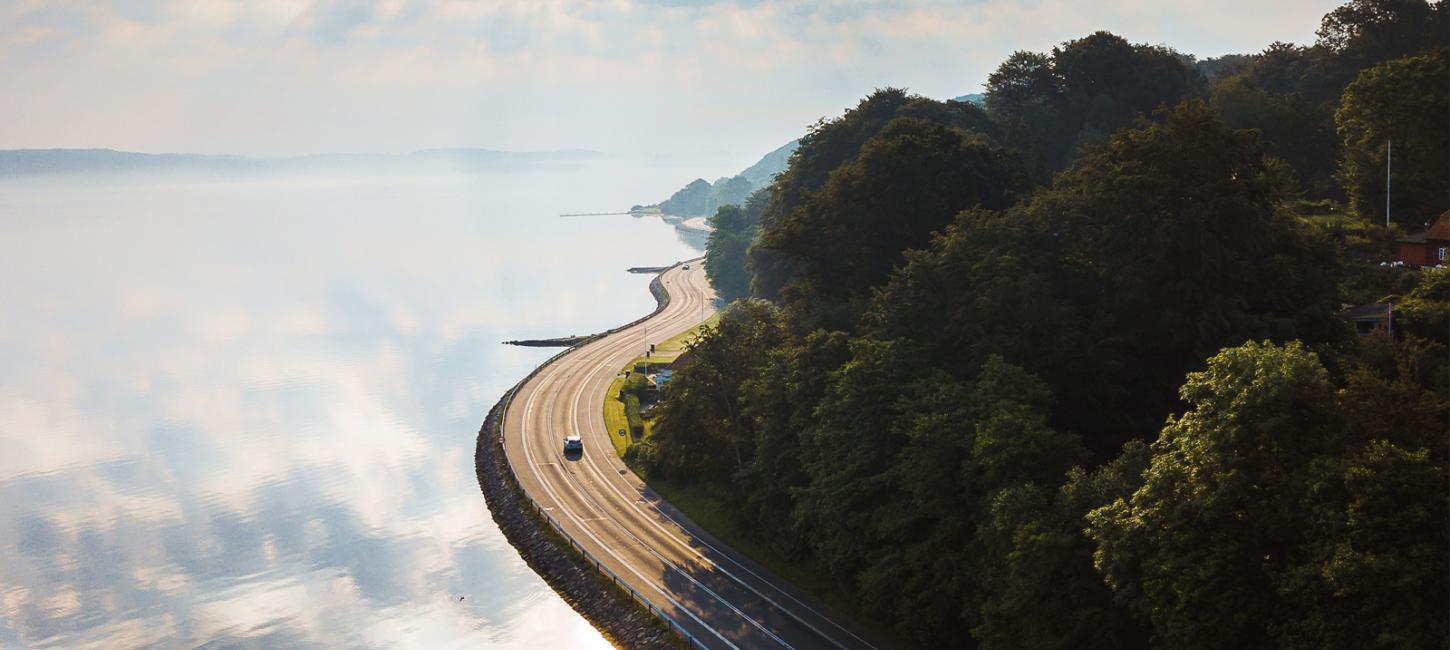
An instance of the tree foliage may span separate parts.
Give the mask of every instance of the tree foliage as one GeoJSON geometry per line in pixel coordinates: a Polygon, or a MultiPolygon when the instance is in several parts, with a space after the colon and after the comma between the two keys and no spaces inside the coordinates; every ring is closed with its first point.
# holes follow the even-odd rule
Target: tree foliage
{"type": "Polygon", "coordinates": [[[1191,374],[1181,390],[1190,410],[1170,421],[1152,447],[1154,456],[1140,488],[1089,515],[1097,565],[1121,600],[1152,623],[1156,637],[1169,646],[1252,647],[1433,647],[1446,639],[1444,574],[1450,570],[1443,538],[1450,530],[1447,518],[1444,403],[1406,383],[1394,389],[1414,402],[1431,401],[1411,413],[1440,415],[1414,423],[1424,429],[1392,432],[1394,439],[1381,436],[1384,428],[1344,426],[1368,415],[1356,407],[1381,381],[1366,375],[1337,391],[1316,356],[1298,343],[1281,346],[1251,342],[1215,355],[1205,371],[1191,374]]]}
{"type": "Polygon", "coordinates": [[[1115,130],[1132,125],[1140,115],[1151,114],[1156,108],[1205,95],[1205,79],[1177,53],[1164,47],[1132,44],[1118,36],[1104,31],[1054,47],[1050,55],[1016,51],[988,77],[986,104],[993,119],[1002,127],[1004,143],[1019,150],[1042,171],[1062,169],[1080,152],[1107,139],[1115,130]]]}
{"type": "Polygon", "coordinates": [[[1344,198],[1335,177],[1343,141],[1336,131],[1335,114],[1347,85],[1363,70],[1387,61],[1431,51],[1447,44],[1446,8],[1443,0],[1432,4],[1419,0],[1354,0],[1328,13],[1320,25],[1318,42],[1308,47],[1276,42],[1244,62],[1237,70],[1216,80],[1211,90],[1212,103],[1231,127],[1260,129],[1270,153],[1291,163],[1308,197],[1313,199],[1344,198]]]}
{"type": "Polygon", "coordinates": [[[1450,206],[1450,127],[1445,116],[1450,113],[1450,100],[1445,89],[1450,86],[1450,53],[1443,49],[1426,55],[1390,61],[1365,70],[1347,87],[1336,117],[1345,152],[1339,175],[1354,210],[1379,224],[1385,220],[1385,174],[1389,140],[1393,142],[1393,185],[1391,195],[1391,213],[1396,222],[1413,231],[1418,230],[1450,206]]]}
{"type": "Polygon", "coordinates": [[[880,335],[921,340],[935,360],[954,374],[970,373],[990,354],[997,353],[1048,379],[1060,401],[1055,423],[1075,429],[1101,454],[1117,450],[1126,435],[1146,436],[1174,405],[1173,382],[1217,349],[1253,338],[1300,339],[1318,343],[1338,340],[1345,331],[1335,315],[1335,258],[1328,243],[1303,230],[1275,204],[1259,142],[1250,134],[1226,129],[1202,103],[1188,103],[1164,114],[1160,123],[1125,132],[1085,157],[1028,203],[998,216],[985,211],[964,212],[928,250],[909,254],[907,264],[878,291],[872,318],[880,335]]]}
{"type": "Polygon", "coordinates": [[[751,277],[746,265],[748,249],[758,233],[760,217],[768,197],[763,189],[750,195],[744,202],[743,206],[727,205],[719,207],[710,219],[712,230],[707,241],[705,263],[707,277],[720,298],[728,302],[748,297],[751,277]]]}
{"type": "Polygon", "coordinates": [[[1016,191],[1025,188],[1025,179],[1005,152],[953,128],[913,118],[897,118],[862,145],[857,158],[838,167],[819,191],[811,194],[796,211],[763,227],[757,245],[788,261],[793,271],[781,291],[782,303],[804,331],[818,328],[855,330],[854,316],[862,311],[871,287],[882,281],[901,260],[902,251],[926,245],[933,233],[950,223],[957,211],[976,206],[999,210],[1011,205],[1016,191]]]}
{"type": "MultiPolygon", "coordinates": [[[[994,139],[997,129],[981,108],[966,102],[941,102],[909,94],[902,89],[887,88],[876,91],[837,119],[818,122],[802,137],[787,169],[776,177],[769,200],[761,217],[762,233],[773,230],[803,206],[809,195],[820,190],[835,169],[855,158],[863,145],[892,120],[899,117],[914,118],[933,124],[950,127],[994,139]]],[[[768,299],[776,299],[782,287],[793,278],[794,267],[790,261],[766,247],[753,245],[748,256],[752,274],[752,295],[768,299]]]]}
{"type": "MultiPolygon", "coordinates": [[[[1352,0],[1324,15],[1317,33],[1317,44],[1341,57],[1340,68],[1346,71],[1357,71],[1385,61],[1411,56],[1438,47],[1444,47],[1450,35],[1447,31],[1447,20],[1450,16],[1444,1],[1426,2],[1422,0],[1352,0]]],[[[1346,82],[1354,76],[1351,72],[1344,77],[1346,82]]]]}
{"type": "Polygon", "coordinates": [[[809,131],[774,184],[739,207],[715,209],[706,272],[733,307],[690,350],[696,365],[679,372],[650,439],[634,447],[632,461],[651,475],[710,486],[755,541],[834,580],[838,592],[920,647],[1058,648],[1191,647],[1445,647],[1448,568],[1446,400],[1450,382],[1446,273],[1378,266],[1394,233],[1339,218],[1311,222],[1295,213],[1291,201],[1332,195],[1341,146],[1333,116],[1397,124],[1444,81],[1408,91],[1421,54],[1444,37],[1424,27],[1444,17],[1444,4],[1356,0],[1326,17],[1319,42],[1205,61],[1098,32],[1044,53],[1016,52],[990,77],[985,109],[884,89],[809,131]],[[1394,301],[1395,333],[1354,339],[1339,312],[1344,302],[1394,301]]]}
{"type": "Polygon", "coordinates": [[[707,214],[707,207],[712,188],[711,184],[703,179],[696,179],[681,189],[672,194],[670,198],[660,203],[659,207],[664,214],[683,216],[697,216],[707,214]]]}
{"type": "Polygon", "coordinates": [[[1236,128],[1259,130],[1270,153],[1287,161],[1292,165],[1308,196],[1315,198],[1338,197],[1338,188],[1332,177],[1340,146],[1333,122],[1334,107],[1344,83],[1337,79],[1332,53],[1321,47],[1305,47],[1277,42],[1254,56],[1235,74],[1223,77],[1210,89],[1211,104],[1228,124],[1236,128]]]}
{"type": "Polygon", "coordinates": [[[685,481],[725,481],[742,469],[753,442],[752,423],[742,416],[744,408],[738,387],[762,365],[766,351],[779,346],[783,341],[783,331],[776,310],[767,303],[742,300],[725,312],[716,327],[706,329],[687,350],[696,363],[679,370],[670,385],[670,396],[659,408],[655,434],[642,444],[631,447],[632,459],[653,475],[685,481]]]}

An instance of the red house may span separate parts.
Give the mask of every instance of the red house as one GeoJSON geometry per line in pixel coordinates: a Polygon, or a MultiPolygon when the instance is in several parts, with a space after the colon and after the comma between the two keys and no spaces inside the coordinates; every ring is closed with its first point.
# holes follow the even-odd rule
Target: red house
{"type": "Polygon", "coordinates": [[[1424,232],[1397,240],[1399,259],[1404,265],[1413,267],[1447,265],[1447,255],[1450,255],[1450,210],[1447,210],[1434,220],[1424,232]]]}

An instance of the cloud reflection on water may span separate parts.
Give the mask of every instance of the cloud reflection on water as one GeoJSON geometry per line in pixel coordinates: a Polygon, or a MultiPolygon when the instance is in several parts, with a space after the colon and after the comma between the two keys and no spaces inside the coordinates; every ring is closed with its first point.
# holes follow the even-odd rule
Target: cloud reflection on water
{"type": "Polygon", "coordinates": [[[643,278],[622,273],[626,266],[674,261],[692,252],[654,219],[560,220],[546,188],[572,185],[612,206],[659,192],[582,174],[567,179],[469,178],[427,182],[175,184],[159,186],[0,183],[0,274],[25,280],[0,286],[6,317],[0,320],[0,646],[177,645],[278,647],[393,646],[589,647],[604,641],[523,565],[488,518],[471,469],[475,428],[494,398],[550,352],[503,347],[497,341],[517,336],[593,331],[648,310],[643,278]],[[658,259],[618,259],[621,250],[653,250],[658,259]]]}

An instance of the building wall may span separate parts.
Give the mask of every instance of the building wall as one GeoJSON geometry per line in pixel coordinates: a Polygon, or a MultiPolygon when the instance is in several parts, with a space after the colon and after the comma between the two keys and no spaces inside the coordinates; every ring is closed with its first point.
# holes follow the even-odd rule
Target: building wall
{"type": "Polygon", "coordinates": [[[1447,255],[1441,255],[1441,249],[1450,249],[1450,242],[1439,240],[1432,240],[1425,243],[1399,243],[1399,260],[1407,266],[1434,266],[1442,264],[1450,265],[1450,250],[1446,251],[1447,255]]]}
{"type": "Polygon", "coordinates": [[[1426,258],[1427,245],[1420,243],[1399,243],[1399,260],[1404,264],[1408,266],[1425,266],[1426,258]]]}

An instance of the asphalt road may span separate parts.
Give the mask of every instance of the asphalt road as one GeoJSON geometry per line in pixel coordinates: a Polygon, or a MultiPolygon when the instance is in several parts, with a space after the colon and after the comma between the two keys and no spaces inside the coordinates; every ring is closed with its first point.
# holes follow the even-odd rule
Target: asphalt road
{"type": "Polygon", "coordinates": [[[614,453],[601,415],[606,390],[620,368],[647,348],[694,326],[714,311],[713,296],[700,262],[685,270],[676,266],[661,277],[672,301],[667,308],[647,321],[568,353],[535,375],[515,396],[503,418],[506,456],[525,491],[556,520],[575,541],[708,648],[865,648],[882,647],[846,618],[715,540],[651,491],[614,453]],[[575,431],[584,438],[584,454],[563,454],[562,438],[575,431]]]}

